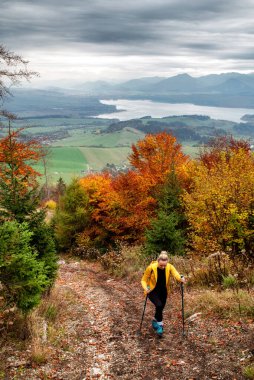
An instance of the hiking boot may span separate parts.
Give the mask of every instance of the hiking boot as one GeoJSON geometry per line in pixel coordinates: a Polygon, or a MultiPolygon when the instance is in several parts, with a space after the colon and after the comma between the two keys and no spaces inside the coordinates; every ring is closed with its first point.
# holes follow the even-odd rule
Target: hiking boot
{"type": "Polygon", "coordinates": [[[158,328],[156,329],[156,333],[161,336],[162,336],[164,329],[163,330],[163,325],[158,325],[158,328]]]}
{"type": "Polygon", "coordinates": [[[159,326],[157,321],[155,319],[153,320],[152,321],[152,326],[154,330],[157,330],[159,326]]]}

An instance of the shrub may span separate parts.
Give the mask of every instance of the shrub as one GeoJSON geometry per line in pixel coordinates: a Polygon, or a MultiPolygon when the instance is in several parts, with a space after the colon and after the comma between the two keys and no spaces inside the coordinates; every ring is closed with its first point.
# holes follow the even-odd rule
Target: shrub
{"type": "Polygon", "coordinates": [[[145,265],[145,260],[143,255],[142,246],[129,246],[121,243],[117,250],[113,251],[113,250],[108,252],[102,256],[100,260],[104,268],[114,275],[118,277],[125,277],[127,276],[132,277],[140,275],[140,271],[142,271],[145,265]]]}
{"type": "Polygon", "coordinates": [[[37,254],[30,244],[32,234],[28,229],[27,223],[19,224],[16,222],[6,222],[0,226],[0,250],[1,254],[0,259],[0,281],[2,285],[1,293],[5,301],[6,305],[15,305],[24,312],[27,312],[39,303],[42,294],[49,284],[47,273],[47,271],[43,262],[37,259],[37,254]]]}
{"type": "Polygon", "coordinates": [[[60,250],[66,250],[72,247],[76,242],[77,234],[83,231],[88,224],[90,219],[90,212],[89,201],[85,191],[79,183],[77,179],[74,179],[71,184],[67,188],[65,193],[60,199],[56,211],[55,215],[52,222],[55,232],[55,236],[60,250]]]}
{"type": "Polygon", "coordinates": [[[216,253],[209,256],[209,257],[202,260],[195,258],[191,261],[191,268],[190,275],[189,284],[194,285],[208,286],[215,285],[222,285],[223,279],[230,275],[233,267],[232,264],[232,260],[225,254],[220,252],[216,252],[216,253]]]}
{"type": "Polygon", "coordinates": [[[45,207],[50,210],[55,210],[57,205],[55,201],[53,200],[49,200],[45,203],[45,207]]]}
{"type": "Polygon", "coordinates": [[[52,286],[56,277],[57,271],[57,257],[56,252],[55,241],[53,235],[53,231],[51,227],[47,225],[44,221],[45,212],[40,212],[35,214],[33,218],[29,221],[29,228],[32,233],[31,240],[30,244],[34,249],[37,253],[37,260],[43,262],[46,273],[47,279],[50,286],[52,286]]]}
{"type": "Polygon", "coordinates": [[[73,246],[71,250],[74,255],[80,257],[84,259],[92,260],[96,260],[100,257],[101,257],[102,252],[100,248],[99,250],[100,244],[97,244],[96,238],[94,239],[93,239],[89,236],[89,232],[91,232],[91,228],[90,230],[86,230],[76,235],[76,242],[75,246],[73,246]]]}

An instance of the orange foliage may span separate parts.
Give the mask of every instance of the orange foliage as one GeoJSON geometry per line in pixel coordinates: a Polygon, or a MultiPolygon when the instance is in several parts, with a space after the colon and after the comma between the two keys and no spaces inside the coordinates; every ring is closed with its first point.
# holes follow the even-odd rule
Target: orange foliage
{"type": "Polygon", "coordinates": [[[80,178],[80,183],[83,187],[87,194],[89,199],[89,203],[92,207],[92,212],[91,216],[92,220],[97,227],[97,229],[92,228],[95,234],[98,229],[98,233],[102,233],[102,230],[104,230],[114,234],[120,233],[119,227],[116,221],[116,217],[118,212],[119,204],[119,197],[117,192],[113,189],[112,182],[110,175],[106,174],[97,174],[95,175],[89,175],[81,179],[80,178]]]}
{"type": "Polygon", "coordinates": [[[25,142],[19,141],[20,133],[23,130],[21,129],[14,131],[10,131],[8,135],[0,140],[0,176],[3,180],[7,182],[11,180],[10,173],[12,178],[16,178],[20,181],[24,181],[24,183],[28,186],[33,184],[36,177],[41,174],[36,171],[30,165],[40,160],[42,156],[41,145],[37,142],[33,140],[27,141],[25,142]]]}
{"type": "Polygon", "coordinates": [[[185,167],[188,161],[188,157],[181,152],[181,145],[177,143],[177,141],[175,137],[165,132],[157,134],[148,134],[144,139],[137,142],[137,144],[132,146],[132,152],[129,157],[130,164],[146,179],[149,187],[164,183],[167,176],[172,170],[180,177],[185,175],[185,167]]]}
{"type": "Polygon", "coordinates": [[[36,178],[42,174],[35,171],[31,165],[37,162],[42,158],[43,154],[41,145],[36,140],[24,141],[20,141],[20,132],[24,129],[21,129],[14,131],[9,128],[7,136],[0,139],[0,177],[3,182],[10,187],[10,191],[17,192],[17,191],[23,196],[29,188],[34,188],[37,184],[36,178]]]}
{"type": "Polygon", "coordinates": [[[165,133],[154,135],[147,135],[145,139],[132,146],[132,152],[129,158],[134,169],[114,177],[107,174],[90,175],[81,179],[80,182],[85,189],[89,198],[89,202],[92,207],[92,225],[89,232],[95,237],[100,235],[115,240],[125,240],[129,242],[142,241],[144,237],[144,229],[149,226],[151,218],[155,216],[155,211],[157,202],[155,198],[156,191],[156,187],[164,183],[170,171],[174,169],[177,175],[182,179],[186,179],[187,175],[187,167],[188,157],[181,152],[181,147],[176,141],[175,137],[165,133]]]}
{"type": "Polygon", "coordinates": [[[151,196],[150,191],[151,189],[149,184],[143,176],[133,171],[129,171],[128,173],[119,175],[114,179],[113,184],[114,188],[118,194],[119,198],[120,210],[118,218],[119,222],[123,229],[123,234],[125,240],[132,241],[142,241],[145,228],[149,226],[151,216],[153,216],[156,204],[156,200],[151,196]]]}

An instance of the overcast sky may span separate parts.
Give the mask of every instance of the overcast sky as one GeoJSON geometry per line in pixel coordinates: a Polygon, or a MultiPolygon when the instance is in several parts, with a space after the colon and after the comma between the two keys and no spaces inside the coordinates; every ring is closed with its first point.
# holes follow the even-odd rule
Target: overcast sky
{"type": "Polygon", "coordinates": [[[52,81],[64,83],[75,81],[84,82],[88,80],[113,80],[117,81],[148,76],[170,76],[185,72],[195,76],[224,72],[235,71],[246,73],[254,71],[254,0],[248,0],[103,0],[0,0],[0,42],[10,50],[20,54],[30,61],[30,68],[40,73],[40,79],[33,80],[46,84],[52,81]]]}

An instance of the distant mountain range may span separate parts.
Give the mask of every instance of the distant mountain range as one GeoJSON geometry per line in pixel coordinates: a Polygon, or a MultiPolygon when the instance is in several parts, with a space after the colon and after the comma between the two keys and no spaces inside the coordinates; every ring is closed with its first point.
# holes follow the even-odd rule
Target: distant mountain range
{"type": "Polygon", "coordinates": [[[187,74],[182,74],[167,78],[159,77],[151,77],[134,79],[129,81],[118,84],[113,84],[106,82],[86,82],[79,86],[79,90],[85,94],[107,98],[149,99],[155,101],[174,103],[190,103],[198,105],[240,108],[254,108],[254,73],[248,74],[241,74],[233,71],[232,73],[214,74],[198,77],[193,77],[187,74]]]}
{"type": "Polygon", "coordinates": [[[124,92],[131,93],[158,94],[191,94],[195,93],[214,94],[229,94],[254,95],[254,73],[250,74],[242,74],[234,72],[217,75],[215,74],[199,77],[193,77],[187,74],[182,74],[168,78],[156,77],[151,77],[134,79],[117,85],[113,85],[104,81],[90,82],[86,82],[79,87],[81,89],[86,93],[96,95],[104,93],[118,94],[124,92]]]}
{"type": "Polygon", "coordinates": [[[14,98],[7,102],[5,108],[11,111],[21,113],[36,113],[36,115],[53,115],[58,114],[65,115],[82,114],[87,116],[110,112],[114,112],[114,106],[105,106],[100,103],[99,99],[123,98],[130,99],[147,99],[155,101],[173,103],[190,103],[198,105],[222,107],[243,108],[250,108],[254,109],[254,73],[248,74],[241,74],[233,71],[232,73],[216,74],[198,77],[193,77],[187,74],[182,74],[167,78],[159,77],[151,77],[134,79],[118,84],[114,84],[104,81],[86,82],[72,88],[65,89],[54,87],[46,89],[38,89],[24,88],[13,90],[14,98]]]}

